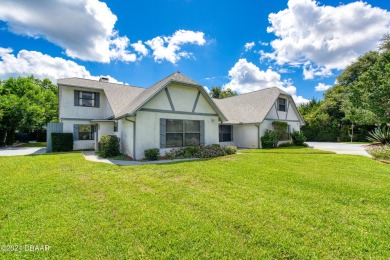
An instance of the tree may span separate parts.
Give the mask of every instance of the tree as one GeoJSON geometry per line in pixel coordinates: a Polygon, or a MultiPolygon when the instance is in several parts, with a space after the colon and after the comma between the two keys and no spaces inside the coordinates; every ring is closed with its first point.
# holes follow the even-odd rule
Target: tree
{"type": "Polygon", "coordinates": [[[228,88],[225,89],[217,86],[213,87],[212,86],[211,93],[211,97],[214,98],[221,99],[238,95],[237,92],[233,91],[232,89],[228,88]]]}
{"type": "Polygon", "coordinates": [[[42,131],[42,127],[49,122],[58,120],[57,109],[58,105],[57,88],[50,80],[46,79],[42,80],[30,76],[26,77],[10,78],[6,80],[0,81],[0,144],[12,144],[14,140],[15,131],[30,132],[42,131]]]}

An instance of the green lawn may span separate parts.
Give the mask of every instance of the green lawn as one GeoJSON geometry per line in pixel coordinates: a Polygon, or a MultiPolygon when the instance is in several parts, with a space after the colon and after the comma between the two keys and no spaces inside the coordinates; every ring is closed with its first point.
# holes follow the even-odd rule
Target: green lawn
{"type": "Polygon", "coordinates": [[[47,143],[46,145],[46,142],[37,142],[33,143],[24,143],[19,146],[20,147],[46,147],[47,143]]]}
{"type": "Polygon", "coordinates": [[[240,154],[213,159],[161,165],[147,165],[132,167],[123,167],[86,161],[80,153],[58,154],[16,157],[0,157],[0,245],[49,245],[51,250],[44,252],[14,252],[0,251],[0,258],[89,258],[113,259],[152,258],[281,258],[358,259],[363,258],[390,259],[390,166],[361,156],[338,155],[310,149],[247,150],[240,154]]]}

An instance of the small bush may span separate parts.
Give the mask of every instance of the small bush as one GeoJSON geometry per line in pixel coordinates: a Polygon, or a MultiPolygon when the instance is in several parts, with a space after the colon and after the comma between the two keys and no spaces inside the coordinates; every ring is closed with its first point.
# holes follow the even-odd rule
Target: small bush
{"type": "Polygon", "coordinates": [[[183,149],[183,154],[180,156],[183,156],[185,158],[191,158],[193,157],[200,152],[201,148],[200,146],[188,146],[183,149]]]}
{"type": "Polygon", "coordinates": [[[272,124],[276,137],[278,141],[285,140],[289,140],[287,132],[288,127],[288,123],[287,122],[275,121],[271,123],[272,124]]]}
{"type": "MultiPolygon", "coordinates": [[[[171,151],[165,153],[165,157],[168,159],[189,158],[210,158],[214,157],[221,156],[228,154],[225,149],[224,147],[222,147],[218,144],[210,144],[212,145],[202,146],[191,146],[180,148],[174,148],[170,150],[171,151]]],[[[230,148],[226,148],[227,149],[232,153],[235,153],[236,149],[234,146],[230,146],[230,148]]]]}
{"type": "Polygon", "coordinates": [[[235,154],[237,151],[237,147],[235,146],[224,146],[223,148],[226,154],[228,155],[235,154]]]}
{"type": "Polygon", "coordinates": [[[292,134],[291,135],[293,142],[294,145],[297,146],[304,146],[304,144],[306,140],[306,138],[302,132],[296,131],[294,130],[292,134]]]}
{"type": "Polygon", "coordinates": [[[200,153],[195,157],[202,158],[210,158],[222,156],[226,155],[224,148],[223,148],[218,144],[213,144],[209,145],[202,147],[200,153]]]}
{"type": "Polygon", "coordinates": [[[294,145],[292,142],[284,142],[286,143],[282,143],[277,146],[279,147],[290,147],[294,145]]]}
{"type": "Polygon", "coordinates": [[[117,156],[120,155],[120,148],[119,139],[117,136],[113,135],[105,135],[107,136],[102,136],[100,141],[99,144],[99,155],[104,158],[117,156]]]}
{"type": "Polygon", "coordinates": [[[144,151],[145,159],[150,161],[154,161],[159,160],[160,154],[160,150],[158,148],[155,148],[151,149],[147,149],[144,151]]]}
{"type": "Polygon", "coordinates": [[[68,151],[72,151],[73,149],[73,133],[51,133],[52,146],[52,150],[56,152],[68,151]]]}
{"type": "Polygon", "coordinates": [[[388,128],[385,126],[382,128],[379,127],[374,130],[370,132],[369,131],[369,136],[367,136],[367,138],[369,141],[381,143],[382,145],[389,144],[390,144],[390,128],[388,128]]]}
{"type": "Polygon", "coordinates": [[[375,159],[380,160],[390,160],[390,146],[388,145],[384,146],[379,147],[381,148],[375,149],[370,149],[366,151],[375,159]]]}
{"type": "Polygon", "coordinates": [[[273,148],[277,147],[278,139],[277,134],[275,131],[269,130],[267,129],[264,134],[261,138],[262,148],[273,148]]]}

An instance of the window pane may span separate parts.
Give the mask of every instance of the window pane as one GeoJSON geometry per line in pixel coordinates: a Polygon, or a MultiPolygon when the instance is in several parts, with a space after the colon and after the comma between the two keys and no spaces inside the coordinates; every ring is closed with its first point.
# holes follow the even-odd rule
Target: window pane
{"type": "Polygon", "coordinates": [[[166,122],[166,132],[183,132],[183,124],[182,120],[173,120],[167,119],[166,122]]]}
{"type": "Polygon", "coordinates": [[[232,141],[231,134],[232,133],[224,133],[223,136],[223,140],[224,142],[228,142],[232,141]]]}
{"type": "Polygon", "coordinates": [[[196,133],[200,132],[200,121],[192,120],[185,120],[184,123],[185,128],[185,132],[196,133]]]}
{"type": "Polygon", "coordinates": [[[223,133],[231,133],[231,127],[233,126],[229,125],[220,125],[220,132],[223,133]]]}
{"type": "Polygon", "coordinates": [[[199,145],[200,143],[200,134],[194,134],[196,133],[187,134],[189,133],[185,134],[185,146],[194,145],[199,145]]]}
{"type": "Polygon", "coordinates": [[[94,106],[94,100],[84,99],[80,99],[81,106],[94,106]]]}
{"type": "Polygon", "coordinates": [[[181,133],[167,133],[166,136],[166,147],[182,147],[183,145],[183,134],[181,133]]]}
{"type": "Polygon", "coordinates": [[[94,140],[94,129],[93,125],[79,125],[78,131],[79,130],[78,134],[79,136],[79,140],[94,140]]]}
{"type": "Polygon", "coordinates": [[[79,125],[79,132],[91,132],[92,126],[93,125],[79,125]]]}
{"type": "Polygon", "coordinates": [[[279,107],[278,105],[278,110],[281,111],[286,111],[286,99],[282,98],[279,98],[278,101],[279,107]]]}
{"type": "Polygon", "coordinates": [[[94,97],[94,93],[90,92],[81,92],[81,98],[86,99],[93,99],[94,97]]]}

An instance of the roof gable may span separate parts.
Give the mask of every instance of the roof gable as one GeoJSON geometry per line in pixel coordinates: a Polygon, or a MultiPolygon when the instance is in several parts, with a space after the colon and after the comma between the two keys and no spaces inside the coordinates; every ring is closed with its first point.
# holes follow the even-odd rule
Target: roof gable
{"type": "Polygon", "coordinates": [[[264,120],[274,104],[277,99],[281,94],[287,96],[292,102],[295,111],[303,123],[302,119],[297,111],[296,106],[290,95],[284,91],[276,87],[272,87],[244,94],[223,99],[214,99],[214,102],[219,106],[223,113],[227,116],[228,120],[226,123],[236,124],[245,123],[260,123],[264,120]]]}
{"type": "Polygon", "coordinates": [[[139,110],[151,99],[172,83],[177,83],[181,85],[185,85],[197,88],[206,99],[209,104],[211,105],[222,121],[226,121],[227,119],[219,108],[208,95],[200,84],[187,77],[179,72],[176,72],[156,83],[147,89],[143,92],[132,102],[127,105],[120,113],[119,118],[127,116],[132,116],[139,110]]]}

